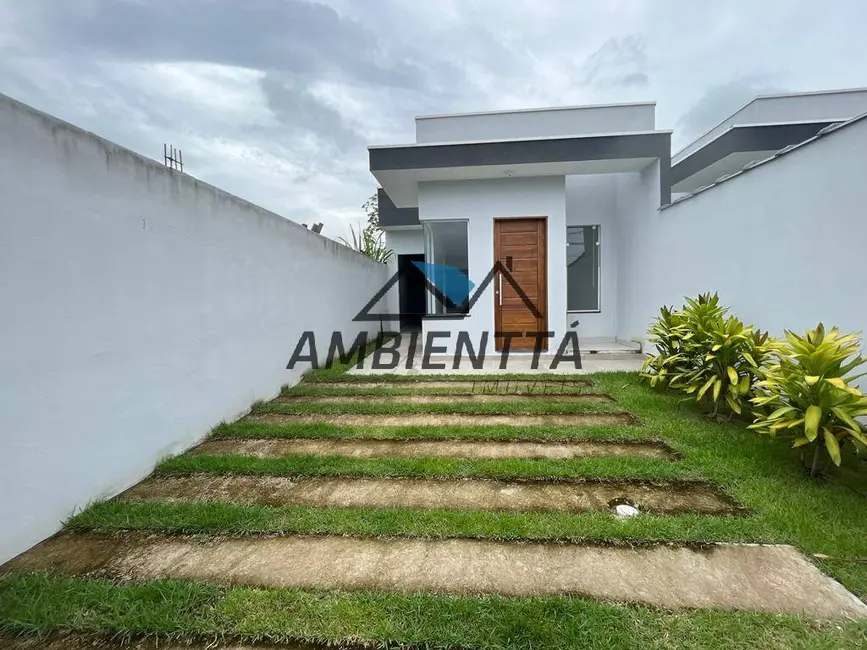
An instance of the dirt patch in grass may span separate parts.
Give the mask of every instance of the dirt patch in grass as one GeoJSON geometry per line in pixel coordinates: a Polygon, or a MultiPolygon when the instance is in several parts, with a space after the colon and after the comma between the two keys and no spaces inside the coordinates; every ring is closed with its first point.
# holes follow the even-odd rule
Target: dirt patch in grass
{"type": "Polygon", "coordinates": [[[373,394],[361,396],[356,395],[302,396],[287,395],[276,398],[274,402],[290,403],[298,402],[328,404],[341,403],[363,402],[367,403],[373,401],[382,403],[401,404],[441,404],[464,403],[498,403],[529,402],[545,400],[551,400],[559,402],[614,402],[611,396],[599,393],[580,393],[546,394],[542,393],[520,394],[505,394],[475,393],[458,395],[391,395],[373,394]]]}
{"type": "Polygon", "coordinates": [[[674,455],[661,443],[630,441],[609,442],[588,440],[569,442],[544,442],[477,440],[453,440],[359,439],[278,439],[224,438],[207,441],[186,453],[194,455],[241,455],[270,458],[292,455],[342,456],[361,458],[399,457],[404,458],[438,457],[478,459],[565,459],[583,457],[629,456],[633,457],[675,459],[674,455]]]}
{"type": "Polygon", "coordinates": [[[117,498],[124,500],[178,502],[212,501],[271,507],[292,506],[349,508],[393,508],[577,512],[610,510],[612,502],[635,504],[643,511],[658,514],[675,514],[687,512],[719,515],[739,512],[736,504],[715,487],[705,483],[681,481],[595,480],[566,481],[547,480],[529,480],[377,478],[357,478],[347,477],[294,479],[284,477],[193,474],[177,476],[153,477],[131,488],[117,498]]]}
{"type": "Polygon", "coordinates": [[[331,536],[289,536],[223,538],[129,534],[109,536],[63,533],[40,544],[0,569],[28,571],[47,570],[65,574],[92,574],[121,579],[145,580],[170,578],[277,588],[372,590],[439,593],[460,595],[499,594],[508,596],[581,595],[607,601],[637,603],[667,608],[718,608],[790,614],[822,619],[867,618],[867,606],[789,546],[711,545],[702,549],[676,545],[609,546],[549,543],[545,544],[455,539],[436,540],[331,536]]]}
{"type": "Polygon", "coordinates": [[[252,422],[258,422],[284,424],[326,424],[348,426],[378,426],[382,427],[433,426],[573,426],[627,425],[635,423],[634,417],[627,413],[580,413],[525,415],[498,415],[423,413],[395,415],[381,414],[307,414],[301,415],[273,413],[249,414],[245,419],[252,422]]]}

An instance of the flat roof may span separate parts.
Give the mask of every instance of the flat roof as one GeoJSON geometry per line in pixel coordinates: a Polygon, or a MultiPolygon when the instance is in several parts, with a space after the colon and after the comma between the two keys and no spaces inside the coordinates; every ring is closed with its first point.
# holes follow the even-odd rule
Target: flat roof
{"type": "Polygon", "coordinates": [[[488,144],[551,141],[585,138],[589,139],[596,138],[634,136],[656,134],[672,134],[674,130],[657,130],[644,130],[617,132],[584,133],[580,134],[515,138],[472,140],[463,140],[440,142],[427,142],[419,143],[415,142],[379,145],[368,145],[367,150],[403,148],[412,148],[435,147],[463,145],[488,144]]]}
{"type": "Polygon", "coordinates": [[[832,134],[867,119],[867,112],[846,121],[834,123],[822,129],[814,136],[800,143],[787,146],[762,160],[752,162],[746,165],[740,170],[722,177],[713,182],[661,206],[660,210],[665,210],[688,200],[729,181],[742,176],[752,170],[772,163],[777,160],[832,134]]]}
{"type": "Polygon", "coordinates": [[[415,120],[437,119],[455,117],[464,117],[518,113],[543,112],[573,110],[615,108],[619,107],[642,106],[656,105],[656,101],[644,101],[642,102],[635,102],[577,105],[514,109],[509,109],[490,111],[466,112],[442,114],[429,114],[416,116],[415,120]]]}
{"type": "Polygon", "coordinates": [[[851,88],[810,91],[783,93],[776,93],[758,95],[753,99],[762,99],[784,97],[791,97],[815,95],[834,94],[839,94],[857,92],[863,92],[867,91],[867,87],[855,87],[851,88]]]}
{"type": "MultiPolygon", "coordinates": [[[[731,125],[708,143],[679,160],[672,162],[672,181],[675,191],[681,191],[676,186],[731,155],[742,152],[775,152],[786,146],[802,142],[816,135],[819,130],[841,120],[820,120],[759,124],[731,125]]],[[[737,166],[732,172],[739,170],[741,166],[737,166]]]]}
{"type": "Polygon", "coordinates": [[[369,169],[398,208],[417,207],[417,186],[419,182],[450,180],[478,180],[516,176],[561,176],[584,173],[614,173],[639,171],[655,160],[660,160],[660,190],[664,204],[670,200],[670,166],[671,130],[606,134],[589,134],[521,139],[422,143],[369,147],[369,169]]]}
{"type": "Polygon", "coordinates": [[[709,129],[684,146],[672,155],[672,158],[676,158],[684,151],[693,145],[704,137],[709,133],[722,125],[728,120],[736,115],[756,101],[761,99],[788,98],[803,96],[808,96],[838,94],[861,92],[867,92],[867,87],[855,87],[851,88],[799,92],[757,95],[748,101],[732,113],[721,120],[709,129]]]}

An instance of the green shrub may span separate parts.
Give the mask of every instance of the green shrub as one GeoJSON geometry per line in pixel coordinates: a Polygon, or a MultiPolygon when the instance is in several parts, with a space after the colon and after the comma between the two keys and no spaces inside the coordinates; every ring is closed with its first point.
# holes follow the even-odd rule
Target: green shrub
{"type": "Polygon", "coordinates": [[[681,389],[688,394],[695,394],[698,402],[706,398],[712,403],[714,415],[724,403],[730,410],[739,415],[743,413],[745,401],[752,397],[753,382],[759,375],[759,368],[767,357],[772,345],[767,333],[756,330],[732,315],[706,324],[707,330],[690,341],[695,350],[693,367],[671,383],[672,387],[681,389]]]}
{"type": "Polygon", "coordinates": [[[672,376],[677,376],[689,367],[683,348],[683,339],[689,331],[686,325],[682,311],[675,311],[671,308],[664,306],[660,310],[660,315],[651,325],[648,331],[650,341],[656,345],[658,353],[648,358],[644,363],[641,376],[647,379],[651,386],[665,387],[672,376]]]}
{"type": "Polygon", "coordinates": [[[718,294],[701,294],[695,299],[687,298],[685,307],[676,312],[664,307],[650,329],[650,340],[657,345],[658,353],[646,361],[642,373],[652,386],[668,386],[696,396],[697,401],[707,400],[712,404],[715,415],[724,404],[736,414],[742,414],[745,400],[752,395],[753,380],[758,376],[758,369],[767,356],[773,343],[766,333],[758,331],[732,316],[725,317],[729,308],[720,305],[718,294]]]}
{"type": "Polygon", "coordinates": [[[705,337],[705,332],[709,324],[724,315],[727,309],[719,305],[718,294],[700,294],[697,299],[686,298],[687,304],[675,312],[673,308],[661,307],[660,315],[651,325],[649,332],[649,340],[656,345],[658,353],[645,361],[642,376],[647,379],[652,386],[666,386],[679,379],[684,373],[692,370],[698,362],[697,356],[705,337]]]}
{"type": "Polygon", "coordinates": [[[756,384],[759,394],[752,399],[753,404],[764,410],[757,414],[751,428],[772,436],[793,437],[793,447],[812,448],[811,475],[815,476],[819,468],[820,456],[825,455],[837,466],[841,463],[841,443],[848,440],[857,445],[867,445],[867,437],[862,426],[855,418],[867,415],[867,397],[858,389],[850,385],[859,375],[850,375],[853,370],[867,361],[861,356],[858,337],[854,334],[841,336],[836,327],[826,333],[821,322],[816,329],[807,331],[803,337],[786,330],[786,341],[777,346],[772,354],[775,362],[762,372],[763,379],[756,384]]]}

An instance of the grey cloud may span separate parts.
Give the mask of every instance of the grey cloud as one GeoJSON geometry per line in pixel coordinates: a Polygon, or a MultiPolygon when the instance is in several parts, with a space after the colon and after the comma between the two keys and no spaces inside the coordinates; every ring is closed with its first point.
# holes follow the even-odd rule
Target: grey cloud
{"type": "Polygon", "coordinates": [[[45,0],[30,0],[22,10],[22,22],[41,48],[52,47],[82,53],[96,52],[121,58],[152,61],[188,61],[218,63],[264,70],[274,69],[317,78],[340,76],[357,82],[402,87],[412,87],[424,82],[418,68],[384,51],[374,33],[357,22],[320,3],[295,0],[188,0],[179,3],[172,0],[96,0],[58,3],[45,0]]]}
{"type": "Polygon", "coordinates": [[[646,70],[647,66],[646,45],[643,38],[637,35],[626,36],[609,38],[601,47],[588,58],[582,69],[583,75],[581,83],[598,87],[615,86],[628,87],[649,85],[649,78],[646,70]]]}
{"type": "Polygon", "coordinates": [[[783,92],[787,90],[775,83],[773,75],[755,74],[734,79],[726,83],[711,86],[694,105],[682,114],[677,123],[679,138],[689,140],[707,131],[733,113],[757,95],[783,92]]]}
{"type": "MultiPolygon", "coordinates": [[[[0,0],[0,90],[121,143],[157,157],[166,138],[183,148],[193,174],[299,220],[326,220],[328,234],[336,234],[341,220],[353,219],[376,182],[367,171],[365,144],[411,140],[414,114],[619,101],[657,98],[659,125],[676,125],[677,141],[708,129],[756,94],[779,90],[780,80],[757,72],[780,69],[793,90],[865,85],[860,34],[855,16],[867,11],[858,0],[848,0],[846,11],[816,13],[805,0],[794,0],[755,23],[755,0],[733,0],[709,9],[681,0],[661,14],[653,2],[593,3],[535,0],[530,13],[524,0],[436,0],[426,3],[401,0],[9,0],[0,0]],[[232,107],[173,87],[198,69],[187,65],[176,78],[150,65],[160,63],[197,62],[243,67],[265,73],[247,101],[232,94],[232,107]],[[814,49],[804,48],[791,34],[809,34],[814,49]],[[602,45],[587,58],[585,43],[602,45]]],[[[201,67],[205,88],[220,92],[222,73],[201,67]]],[[[243,88],[232,73],[226,76],[227,93],[243,88]]],[[[253,84],[254,76],[236,75],[253,84]]]]}
{"type": "Polygon", "coordinates": [[[649,85],[649,77],[646,73],[640,72],[634,72],[636,73],[631,73],[624,76],[619,80],[619,85],[626,87],[643,87],[649,85]]]}
{"type": "Polygon", "coordinates": [[[338,110],[323,103],[308,90],[305,83],[297,77],[270,72],[265,74],[260,84],[270,109],[283,125],[285,136],[298,136],[308,132],[316,134],[318,138],[344,152],[362,145],[361,136],[351,128],[338,110]]]}

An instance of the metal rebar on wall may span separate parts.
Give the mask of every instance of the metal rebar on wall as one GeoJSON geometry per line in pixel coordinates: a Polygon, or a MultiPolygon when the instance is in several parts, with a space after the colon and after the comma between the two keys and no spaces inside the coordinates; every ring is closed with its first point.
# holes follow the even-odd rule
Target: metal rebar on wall
{"type": "Polygon", "coordinates": [[[183,172],[183,160],[182,151],[170,145],[164,143],[164,162],[165,166],[171,169],[183,172]]]}

